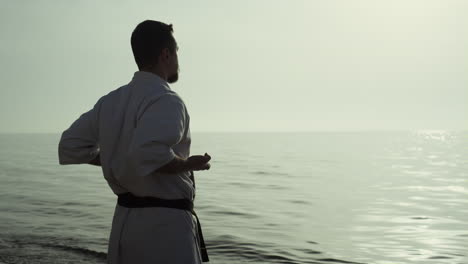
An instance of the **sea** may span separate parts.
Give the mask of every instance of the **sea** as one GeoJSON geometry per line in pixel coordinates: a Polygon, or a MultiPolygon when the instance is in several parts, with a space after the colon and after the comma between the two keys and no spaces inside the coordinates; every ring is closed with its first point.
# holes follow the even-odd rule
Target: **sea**
{"type": "MultiPolygon", "coordinates": [[[[228,264],[251,263],[364,263],[387,264],[411,263],[468,264],[468,131],[419,130],[411,131],[288,132],[192,132],[192,155],[211,154],[210,170],[195,172],[196,184],[195,209],[200,220],[211,263],[228,264]]],[[[58,165],[58,143],[61,136],[57,134],[0,134],[0,264],[59,263],[106,263],[107,247],[116,199],[103,177],[101,167],[89,165],[58,165]]]]}

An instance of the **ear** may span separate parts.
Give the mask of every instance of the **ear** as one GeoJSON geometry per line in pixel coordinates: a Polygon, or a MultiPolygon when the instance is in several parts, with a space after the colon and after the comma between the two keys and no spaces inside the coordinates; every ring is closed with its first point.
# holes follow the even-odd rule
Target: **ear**
{"type": "Polygon", "coordinates": [[[163,60],[165,60],[169,59],[170,55],[170,52],[168,48],[164,48],[162,51],[161,57],[162,55],[163,60]]]}

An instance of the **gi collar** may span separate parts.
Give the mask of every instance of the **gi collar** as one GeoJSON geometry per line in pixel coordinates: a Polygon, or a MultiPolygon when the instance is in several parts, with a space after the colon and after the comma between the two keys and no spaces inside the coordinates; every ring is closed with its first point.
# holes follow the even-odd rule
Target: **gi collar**
{"type": "Polygon", "coordinates": [[[132,82],[134,82],[142,84],[146,84],[153,87],[160,87],[167,90],[171,90],[169,85],[166,81],[156,74],[150,72],[144,71],[136,71],[132,79],[132,82]]]}

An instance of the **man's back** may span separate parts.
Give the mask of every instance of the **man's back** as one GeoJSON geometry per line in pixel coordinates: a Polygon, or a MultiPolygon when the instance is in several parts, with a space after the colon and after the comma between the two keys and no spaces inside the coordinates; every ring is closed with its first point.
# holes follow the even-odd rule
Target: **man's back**
{"type": "MultiPolygon", "coordinates": [[[[79,117],[62,135],[59,146],[59,159],[61,164],[75,164],[86,163],[99,154],[104,176],[115,195],[130,192],[138,196],[151,196],[166,199],[189,199],[193,201],[195,190],[190,171],[175,173],[154,172],[172,160],[175,155],[187,159],[190,154],[190,143],[189,116],[182,100],[163,80],[153,73],[136,71],[131,82],[101,97],[92,109],[79,117]]],[[[108,248],[108,263],[201,263],[201,259],[196,221],[190,212],[172,208],[157,207],[141,208],[126,208],[116,204],[108,248]]]]}
{"type": "Polygon", "coordinates": [[[100,107],[98,118],[101,158],[104,175],[114,193],[121,193],[122,188],[140,196],[153,196],[168,199],[193,198],[194,192],[193,184],[190,178],[190,172],[182,172],[175,174],[153,173],[156,169],[168,163],[173,157],[171,151],[183,158],[189,158],[191,141],[189,126],[189,115],[181,98],[158,76],[147,72],[137,71],[130,83],[112,92],[105,96],[100,107]],[[179,125],[172,125],[175,121],[179,125]]]}
{"type": "Polygon", "coordinates": [[[100,98],[92,110],[85,113],[62,134],[59,151],[59,158],[62,164],[83,163],[83,159],[90,158],[89,153],[98,151],[104,176],[113,192],[117,194],[127,192],[140,196],[152,196],[167,199],[178,199],[182,198],[193,199],[195,192],[190,171],[173,174],[168,174],[154,171],[174,159],[174,154],[185,159],[189,157],[191,142],[189,124],[189,116],[184,103],[177,93],[171,90],[168,84],[157,75],[143,71],[137,71],[130,82],[100,98]],[[77,140],[87,134],[87,140],[82,142],[77,140]],[[80,148],[80,152],[72,150],[80,148]]]}

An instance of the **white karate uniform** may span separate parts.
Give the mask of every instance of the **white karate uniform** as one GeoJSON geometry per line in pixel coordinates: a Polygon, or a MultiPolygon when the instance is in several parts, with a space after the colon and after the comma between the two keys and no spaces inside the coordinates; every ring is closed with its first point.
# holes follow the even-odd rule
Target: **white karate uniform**
{"type": "MultiPolygon", "coordinates": [[[[59,143],[58,154],[60,164],[86,164],[100,154],[101,167],[107,183],[115,194],[130,192],[137,196],[151,196],[167,199],[177,199],[186,198],[193,201],[195,194],[195,185],[190,177],[193,171],[171,174],[153,172],[175,158],[175,154],[183,158],[189,158],[191,141],[189,125],[190,118],[184,103],[180,96],[169,88],[169,84],[157,75],[149,72],[137,71],[129,83],[101,97],[90,111],[84,113],[63,132],[59,143]]],[[[157,207],[141,208],[127,208],[116,204],[109,241],[108,264],[179,264],[202,263],[196,222],[196,218],[188,211],[174,208],[157,207]]]]}

